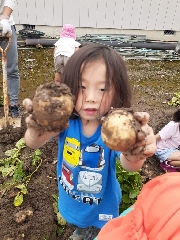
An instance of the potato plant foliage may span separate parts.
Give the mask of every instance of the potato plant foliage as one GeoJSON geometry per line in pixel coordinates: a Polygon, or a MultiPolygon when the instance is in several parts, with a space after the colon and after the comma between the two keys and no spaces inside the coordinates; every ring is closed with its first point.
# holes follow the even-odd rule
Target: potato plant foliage
{"type": "Polygon", "coordinates": [[[174,107],[179,106],[180,106],[180,92],[176,92],[175,94],[174,92],[174,95],[171,100],[171,101],[168,102],[168,105],[172,106],[176,106],[174,107]]]}
{"type": "Polygon", "coordinates": [[[124,170],[121,165],[119,159],[117,159],[116,164],[116,175],[119,183],[120,183],[122,191],[122,201],[120,207],[120,213],[121,213],[125,210],[132,205],[133,205],[137,198],[143,186],[141,177],[139,172],[129,172],[124,170]]]}
{"type": "Polygon", "coordinates": [[[57,235],[60,236],[63,231],[66,224],[66,221],[65,220],[61,215],[58,209],[58,196],[54,194],[52,196],[54,199],[55,200],[53,204],[54,213],[56,214],[57,222],[57,235]]]}
{"type": "Polygon", "coordinates": [[[0,159],[0,173],[5,180],[3,184],[0,184],[0,196],[2,196],[7,193],[11,194],[11,192],[14,192],[14,206],[19,206],[22,204],[24,195],[27,194],[27,187],[34,173],[38,170],[42,163],[42,161],[40,157],[41,153],[42,152],[38,149],[36,150],[28,156],[26,156],[26,159],[23,159],[22,149],[26,147],[25,144],[24,138],[22,138],[15,144],[15,148],[6,151],[5,154],[6,158],[0,159]],[[31,170],[25,168],[25,161],[30,159],[31,163],[31,170]]]}

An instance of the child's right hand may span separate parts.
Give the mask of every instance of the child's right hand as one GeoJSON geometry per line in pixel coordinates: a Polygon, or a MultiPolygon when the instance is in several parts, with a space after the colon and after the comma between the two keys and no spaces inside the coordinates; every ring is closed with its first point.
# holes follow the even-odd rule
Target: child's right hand
{"type": "Polygon", "coordinates": [[[44,131],[44,129],[34,120],[32,116],[33,108],[32,101],[28,98],[27,98],[23,100],[23,105],[28,113],[29,113],[31,114],[27,117],[26,117],[25,121],[28,129],[31,133],[32,137],[34,137],[35,138],[40,136],[43,135],[44,131]]]}
{"type": "Polygon", "coordinates": [[[27,129],[25,135],[25,141],[28,147],[29,146],[31,148],[36,149],[44,145],[47,141],[53,137],[57,136],[59,133],[60,132],[47,131],[34,120],[32,115],[33,109],[32,101],[29,99],[24,99],[23,101],[23,105],[28,113],[30,113],[30,114],[25,120],[27,127],[27,129]]]}

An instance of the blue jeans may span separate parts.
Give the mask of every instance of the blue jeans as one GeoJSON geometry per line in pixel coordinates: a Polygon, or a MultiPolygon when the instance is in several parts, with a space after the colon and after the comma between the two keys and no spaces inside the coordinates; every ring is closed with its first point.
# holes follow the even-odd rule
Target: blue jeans
{"type": "MultiPolygon", "coordinates": [[[[10,101],[10,105],[17,105],[18,103],[18,97],[20,86],[20,80],[18,68],[18,55],[17,42],[17,38],[15,26],[13,26],[11,27],[12,31],[12,40],[9,48],[7,51],[7,70],[8,88],[9,99],[10,101]]],[[[3,41],[0,46],[4,49],[5,49],[7,45],[7,41],[3,41]]],[[[1,57],[1,52],[0,55],[1,57]]]]}

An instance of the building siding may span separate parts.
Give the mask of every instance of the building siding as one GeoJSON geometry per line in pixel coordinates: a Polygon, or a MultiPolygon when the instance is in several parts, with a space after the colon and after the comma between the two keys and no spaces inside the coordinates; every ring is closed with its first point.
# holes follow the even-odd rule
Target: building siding
{"type": "Polygon", "coordinates": [[[180,5],[180,0],[19,0],[13,14],[16,24],[24,24],[59,27],[66,23],[71,23],[76,27],[99,28],[105,28],[151,30],[169,30],[180,31],[179,19],[180,5]]]}

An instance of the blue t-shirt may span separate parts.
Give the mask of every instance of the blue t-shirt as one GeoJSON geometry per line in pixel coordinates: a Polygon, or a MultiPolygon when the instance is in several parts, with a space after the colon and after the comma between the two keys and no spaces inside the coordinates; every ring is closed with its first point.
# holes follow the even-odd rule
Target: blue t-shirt
{"type": "Polygon", "coordinates": [[[59,145],[58,152],[57,174],[59,195],[58,207],[61,214],[66,221],[79,227],[82,228],[93,226],[100,228],[109,220],[118,216],[119,216],[119,206],[122,196],[120,186],[116,178],[116,165],[115,160],[119,155],[120,153],[109,149],[102,140],[101,135],[101,124],[93,135],[89,137],[84,136],[82,129],[82,121],[78,118],[69,121],[69,127],[59,135],[58,144],[59,145]]]}

